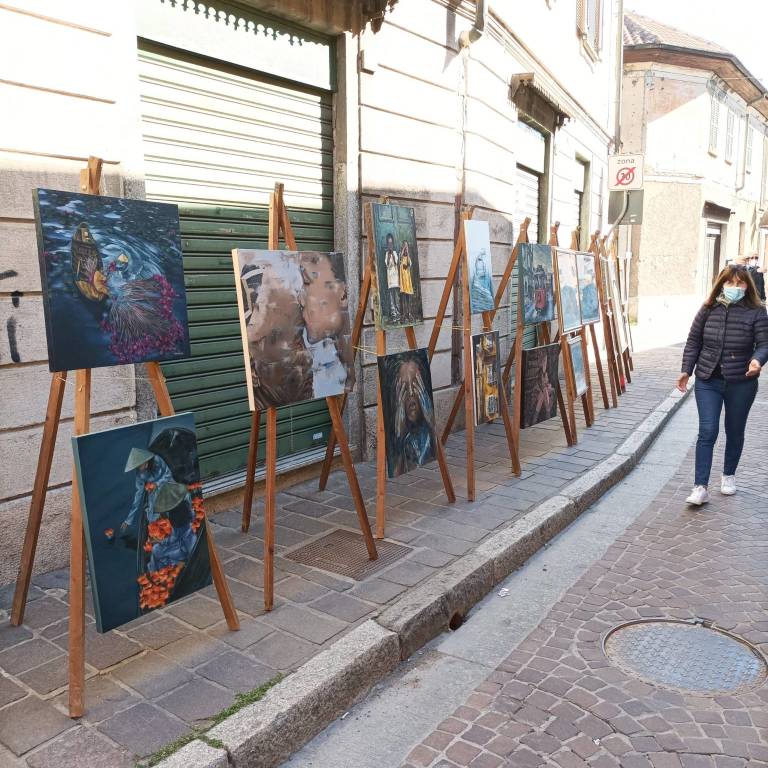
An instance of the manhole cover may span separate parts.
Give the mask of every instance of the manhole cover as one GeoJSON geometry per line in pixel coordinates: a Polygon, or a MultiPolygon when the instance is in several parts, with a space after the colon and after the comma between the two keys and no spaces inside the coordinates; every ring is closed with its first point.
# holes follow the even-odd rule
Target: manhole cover
{"type": "Polygon", "coordinates": [[[361,535],[343,530],[336,530],[307,545],[285,555],[285,557],[305,565],[321,569],[361,581],[374,573],[387,567],[400,558],[412,551],[409,547],[402,546],[388,541],[376,540],[378,559],[374,561],[369,560],[365,543],[361,535]]]}
{"type": "Polygon", "coordinates": [[[707,694],[742,691],[761,685],[766,679],[768,672],[764,658],[746,642],[725,632],[693,623],[657,620],[622,625],[614,629],[605,639],[604,648],[609,659],[625,671],[652,683],[692,693],[707,694]]]}

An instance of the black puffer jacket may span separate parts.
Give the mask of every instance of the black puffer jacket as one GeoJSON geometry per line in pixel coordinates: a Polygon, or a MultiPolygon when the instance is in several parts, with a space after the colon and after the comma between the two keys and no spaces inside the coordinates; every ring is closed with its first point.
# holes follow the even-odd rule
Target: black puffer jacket
{"type": "Polygon", "coordinates": [[[750,308],[741,301],[726,307],[717,302],[711,307],[703,306],[696,315],[690,330],[683,354],[682,372],[692,374],[695,368],[698,377],[708,380],[719,363],[724,379],[733,381],[744,380],[750,361],[755,358],[764,366],[768,360],[768,315],[765,308],[750,308]]]}

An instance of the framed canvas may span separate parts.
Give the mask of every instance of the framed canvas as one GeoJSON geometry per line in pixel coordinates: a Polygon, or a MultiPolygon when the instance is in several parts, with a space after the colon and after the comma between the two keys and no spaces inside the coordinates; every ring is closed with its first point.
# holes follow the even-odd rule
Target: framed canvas
{"type": "Polygon", "coordinates": [[[375,252],[374,274],[375,284],[373,307],[376,327],[385,330],[413,326],[423,323],[420,271],[414,209],[410,207],[377,203],[372,205],[373,233],[375,252]]]}
{"type": "Polygon", "coordinates": [[[522,350],[522,364],[523,368],[521,402],[521,428],[527,428],[557,415],[557,394],[556,390],[559,372],[559,362],[560,344],[556,343],[522,350]]]}
{"type": "Polygon", "coordinates": [[[350,392],[354,385],[354,370],[351,343],[348,296],[343,253],[301,252],[235,249],[233,253],[239,313],[245,360],[250,410],[281,406],[350,392]]]}
{"type": "Polygon", "coordinates": [[[519,257],[518,278],[521,289],[523,308],[523,321],[525,325],[535,324],[554,320],[555,316],[554,271],[552,249],[549,245],[523,243],[520,247],[519,257]]]}
{"type": "Polygon", "coordinates": [[[378,357],[378,370],[382,396],[382,405],[385,429],[388,478],[397,477],[436,459],[436,435],[431,375],[426,348],[378,357]]]}
{"type": "Polygon", "coordinates": [[[211,584],[210,562],[193,414],[183,414],[73,437],[72,442],[78,487],[84,519],[84,530],[97,628],[99,632],[109,631],[211,584]]]}
{"type": "Polygon", "coordinates": [[[174,205],[37,188],[33,193],[50,371],[63,371],[184,358],[190,355],[187,309],[179,231],[178,207],[174,205]]]}
{"type": "Polygon", "coordinates": [[[600,321],[600,310],[595,265],[595,258],[593,254],[585,253],[576,253],[579,296],[581,312],[581,321],[583,325],[591,324],[600,321]]]}
{"type": "Polygon", "coordinates": [[[616,265],[614,259],[609,258],[607,262],[608,270],[607,268],[609,288],[612,306],[613,320],[616,330],[616,335],[620,345],[620,352],[623,352],[629,348],[628,333],[625,324],[625,319],[621,295],[617,275],[616,265]]]}
{"type": "Polygon", "coordinates": [[[588,388],[586,379],[585,362],[581,337],[568,339],[568,344],[571,363],[571,367],[573,372],[573,391],[576,397],[586,394],[588,388]]]}
{"type": "Polygon", "coordinates": [[[475,423],[478,425],[491,422],[501,416],[499,390],[501,383],[501,378],[499,354],[499,335],[498,331],[477,334],[472,336],[474,403],[475,423]]]}
{"type": "Polygon", "coordinates": [[[475,220],[466,220],[464,224],[470,305],[470,310],[472,314],[491,311],[495,308],[495,299],[492,275],[492,265],[489,224],[485,221],[475,220]]]}
{"type": "Polygon", "coordinates": [[[575,252],[562,249],[556,249],[556,260],[558,276],[558,297],[560,328],[561,334],[581,327],[581,313],[579,297],[579,288],[575,252]]]}

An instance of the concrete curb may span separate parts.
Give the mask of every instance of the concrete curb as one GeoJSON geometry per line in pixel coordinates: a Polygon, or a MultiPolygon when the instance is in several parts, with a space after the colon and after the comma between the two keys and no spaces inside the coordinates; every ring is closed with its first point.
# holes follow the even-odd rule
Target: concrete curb
{"type": "Polygon", "coordinates": [[[268,692],[263,700],[248,706],[211,730],[206,736],[222,741],[226,750],[215,749],[200,741],[192,742],[177,753],[158,764],[158,768],[271,768],[280,764],[366,694],[374,684],[392,672],[397,664],[466,616],[472,607],[632,470],[688,395],[674,390],[609,457],[507,527],[479,544],[474,551],[455,561],[329,647],[268,692]]]}

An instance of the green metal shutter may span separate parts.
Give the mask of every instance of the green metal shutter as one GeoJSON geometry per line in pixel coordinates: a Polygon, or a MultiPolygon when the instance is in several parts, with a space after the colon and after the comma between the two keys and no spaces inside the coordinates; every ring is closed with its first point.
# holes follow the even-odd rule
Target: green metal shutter
{"type": "MultiPolygon", "coordinates": [[[[232,248],[267,248],[268,197],[276,181],[285,182],[285,198],[300,249],[333,250],[333,144],[332,95],[284,82],[142,41],[139,52],[141,111],[147,199],[179,204],[192,349],[192,358],[163,365],[175,409],[194,411],[197,426],[202,476],[207,480],[224,478],[213,485],[233,485],[246,464],[250,425],[231,253],[232,248]]],[[[293,457],[283,464],[297,463],[326,444],[331,423],[323,400],[280,409],[278,419],[279,457],[293,457]]]]}

